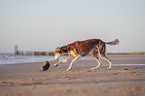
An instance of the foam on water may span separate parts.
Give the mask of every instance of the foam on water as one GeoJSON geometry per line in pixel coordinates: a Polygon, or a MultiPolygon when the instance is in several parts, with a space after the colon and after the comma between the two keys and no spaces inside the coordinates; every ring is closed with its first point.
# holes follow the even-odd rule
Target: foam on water
{"type": "MultiPolygon", "coordinates": [[[[18,55],[10,54],[0,53],[0,65],[11,64],[15,64],[28,63],[39,62],[43,62],[47,60],[48,61],[52,61],[54,60],[54,56],[41,56],[27,55],[18,55]]],[[[140,65],[144,66],[144,64],[112,64],[112,66],[132,66],[132,65],[136,66],[140,65]]],[[[121,57],[117,58],[113,57],[113,58],[110,57],[111,60],[116,59],[135,59],[135,57],[121,57]]],[[[94,60],[94,58],[90,56],[87,56],[80,59],[81,60],[94,60]]],[[[69,58],[68,56],[61,56],[60,60],[64,59],[69,58]]],[[[95,66],[93,65],[81,65],[84,66],[95,66]]],[[[102,65],[105,66],[109,66],[107,65],[102,65]]],[[[138,59],[141,57],[137,57],[138,59]]]]}
{"type": "Polygon", "coordinates": [[[39,62],[42,62],[48,60],[48,61],[52,61],[54,57],[55,56],[35,56],[29,55],[31,56],[27,55],[21,55],[7,54],[0,54],[0,65],[6,64],[10,64],[23,63],[39,62]]]}

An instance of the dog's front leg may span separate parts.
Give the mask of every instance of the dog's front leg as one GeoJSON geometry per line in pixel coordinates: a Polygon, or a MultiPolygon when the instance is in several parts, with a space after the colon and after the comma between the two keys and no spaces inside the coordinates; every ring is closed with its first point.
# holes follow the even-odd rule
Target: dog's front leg
{"type": "Polygon", "coordinates": [[[72,65],[79,59],[83,56],[80,55],[76,57],[75,57],[70,64],[69,68],[66,70],[68,71],[72,69],[72,65]]]}
{"type": "Polygon", "coordinates": [[[65,62],[67,62],[71,60],[71,58],[66,59],[62,60],[57,63],[53,65],[53,67],[57,67],[58,65],[59,64],[65,62]]]}

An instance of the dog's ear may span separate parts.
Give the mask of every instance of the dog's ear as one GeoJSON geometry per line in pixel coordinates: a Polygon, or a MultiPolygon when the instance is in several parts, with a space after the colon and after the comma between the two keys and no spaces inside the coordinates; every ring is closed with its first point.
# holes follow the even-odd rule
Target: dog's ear
{"type": "Polygon", "coordinates": [[[58,47],[59,50],[61,50],[61,47],[58,47]]]}
{"type": "Polygon", "coordinates": [[[63,52],[63,48],[61,47],[59,47],[59,51],[62,52],[63,52]]]}
{"type": "Polygon", "coordinates": [[[54,50],[60,50],[60,47],[58,47],[54,50]]]}

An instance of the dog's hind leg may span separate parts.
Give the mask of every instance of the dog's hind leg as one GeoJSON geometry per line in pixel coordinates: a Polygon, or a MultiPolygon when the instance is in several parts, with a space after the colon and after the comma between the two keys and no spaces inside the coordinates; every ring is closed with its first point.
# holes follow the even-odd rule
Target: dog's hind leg
{"type": "Polygon", "coordinates": [[[102,63],[98,57],[98,51],[96,47],[96,50],[93,51],[92,54],[95,59],[98,63],[99,64],[95,67],[90,69],[93,70],[99,68],[102,64],[102,63]]]}
{"type": "Polygon", "coordinates": [[[99,42],[99,53],[100,57],[109,62],[109,68],[106,69],[111,69],[112,61],[108,58],[107,57],[105,53],[106,49],[106,46],[104,42],[99,42]]]}
{"type": "Polygon", "coordinates": [[[72,69],[72,65],[79,59],[83,56],[80,55],[76,57],[75,57],[70,64],[69,68],[66,70],[68,71],[72,69]]]}
{"type": "Polygon", "coordinates": [[[105,60],[109,62],[109,68],[107,68],[108,70],[111,69],[112,63],[112,62],[109,58],[108,59],[106,55],[102,54],[99,55],[105,60]]]}

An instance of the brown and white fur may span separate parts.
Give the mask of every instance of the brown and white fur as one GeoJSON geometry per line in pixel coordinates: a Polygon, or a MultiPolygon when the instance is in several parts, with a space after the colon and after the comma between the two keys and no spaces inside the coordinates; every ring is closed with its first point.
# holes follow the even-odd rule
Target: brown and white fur
{"type": "Polygon", "coordinates": [[[90,52],[92,55],[98,63],[99,64],[95,67],[90,69],[95,69],[99,68],[102,64],[103,63],[99,60],[98,55],[105,60],[109,62],[110,66],[109,64],[109,68],[106,69],[111,69],[112,61],[110,59],[109,60],[105,54],[106,48],[106,44],[112,45],[116,45],[116,47],[119,43],[119,40],[117,39],[113,40],[115,41],[109,42],[103,42],[102,40],[98,39],[87,39],[89,40],[81,41],[77,41],[73,43],[60,47],[58,47],[55,49],[55,53],[53,54],[55,54],[54,61],[58,60],[56,61],[58,61],[61,55],[67,53],[69,54],[70,58],[63,60],[62,60],[57,63],[53,65],[54,67],[58,66],[58,64],[65,62],[71,61],[69,68],[66,70],[68,71],[72,69],[72,65],[79,59],[82,57],[83,57],[89,54],[90,52]]]}

